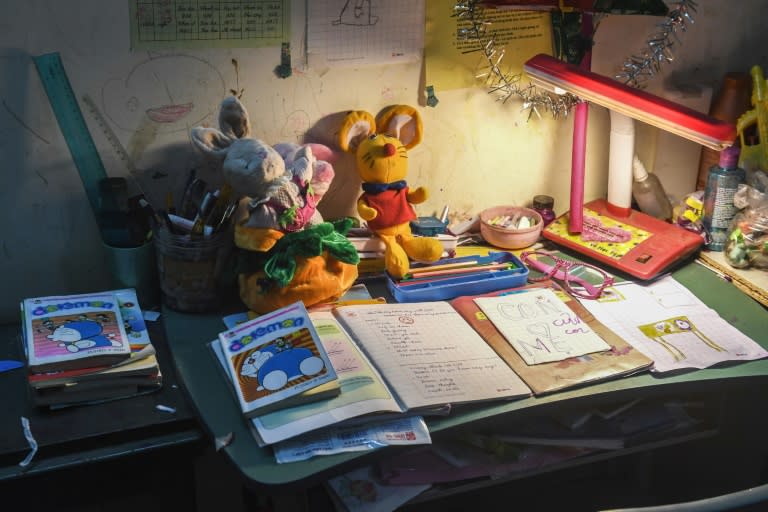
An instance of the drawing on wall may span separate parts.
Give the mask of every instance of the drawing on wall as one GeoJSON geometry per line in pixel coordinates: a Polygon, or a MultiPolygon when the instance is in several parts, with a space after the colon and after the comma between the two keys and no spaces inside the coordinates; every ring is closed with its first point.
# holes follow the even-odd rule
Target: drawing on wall
{"type": "Polygon", "coordinates": [[[326,64],[364,64],[369,65],[414,61],[421,57],[424,38],[424,2],[413,2],[408,0],[314,0],[308,3],[307,22],[307,46],[310,67],[315,65],[313,59],[326,64]]]}
{"type": "Polygon", "coordinates": [[[704,334],[685,316],[679,316],[648,324],[638,326],[641,332],[650,339],[658,343],[669,352],[676,361],[682,361],[688,356],[679,348],[671,343],[668,337],[679,334],[693,334],[706,345],[718,352],[727,351],[704,334]]]}
{"type": "Polygon", "coordinates": [[[373,9],[371,0],[347,0],[342,8],[338,18],[331,23],[334,25],[354,25],[359,26],[374,25],[378,22],[378,17],[373,15],[373,9]]]}
{"type": "Polygon", "coordinates": [[[148,120],[155,126],[157,133],[187,132],[190,126],[201,124],[204,119],[215,114],[218,108],[218,99],[226,95],[227,88],[223,77],[217,68],[205,60],[187,55],[169,55],[151,58],[133,67],[123,79],[110,80],[101,88],[105,116],[118,127],[127,131],[134,131],[146,125],[148,120]]]}

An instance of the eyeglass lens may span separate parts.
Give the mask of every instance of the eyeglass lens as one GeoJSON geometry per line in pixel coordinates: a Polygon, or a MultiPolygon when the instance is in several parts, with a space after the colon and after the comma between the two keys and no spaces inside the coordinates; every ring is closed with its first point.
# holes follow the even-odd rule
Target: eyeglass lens
{"type": "Polygon", "coordinates": [[[551,277],[564,282],[566,289],[575,295],[586,298],[597,298],[600,294],[601,290],[605,283],[607,275],[598,269],[589,265],[557,258],[543,253],[534,253],[527,255],[526,259],[531,265],[541,267],[531,278],[531,280],[540,280],[547,277],[551,277]],[[549,267],[549,273],[542,270],[549,267]]]}

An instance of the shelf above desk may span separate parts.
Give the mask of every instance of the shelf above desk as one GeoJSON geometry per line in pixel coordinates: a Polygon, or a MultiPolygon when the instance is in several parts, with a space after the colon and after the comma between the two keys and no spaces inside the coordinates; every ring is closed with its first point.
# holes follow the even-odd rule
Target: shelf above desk
{"type": "MultiPolygon", "coordinates": [[[[194,315],[175,312],[166,308],[163,313],[168,343],[176,363],[180,378],[209,435],[216,439],[234,433],[233,441],[222,450],[252,487],[277,486],[302,488],[364,463],[372,457],[380,456],[382,451],[319,457],[297,464],[276,464],[271,449],[258,447],[213,356],[206,345],[224,330],[221,314],[194,315]]],[[[768,378],[768,360],[758,360],[721,368],[714,368],[659,378],[648,373],[540,397],[455,410],[450,416],[428,419],[430,430],[435,433],[476,422],[489,421],[508,415],[530,414],[546,405],[560,402],[593,406],[602,401],[653,395],[722,389],[724,384],[755,378],[768,378]]],[[[676,278],[730,323],[763,346],[768,348],[768,333],[765,329],[766,310],[731,284],[720,279],[713,273],[697,265],[690,264],[673,273],[676,278]]]]}

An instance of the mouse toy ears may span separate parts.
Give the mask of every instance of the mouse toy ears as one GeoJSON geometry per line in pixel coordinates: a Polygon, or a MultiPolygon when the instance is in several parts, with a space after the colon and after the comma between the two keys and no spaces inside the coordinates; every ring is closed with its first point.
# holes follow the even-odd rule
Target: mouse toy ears
{"type": "Polygon", "coordinates": [[[380,112],[377,118],[377,131],[394,137],[401,141],[405,148],[409,150],[419,144],[421,141],[423,130],[421,117],[416,109],[408,105],[395,105],[386,108],[380,112]]]}
{"type": "Polygon", "coordinates": [[[251,134],[251,127],[247,111],[243,104],[233,95],[224,99],[221,104],[218,118],[220,129],[201,127],[194,127],[191,131],[191,137],[193,144],[206,154],[220,159],[224,158],[233,142],[239,139],[249,138],[251,134]]]}
{"type": "Polygon", "coordinates": [[[422,122],[418,111],[413,107],[406,105],[395,105],[383,109],[375,121],[371,114],[365,111],[351,111],[344,118],[339,131],[338,142],[341,149],[347,152],[354,152],[362,139],[375,133],[385,134],[396,138],[401,141],[406,149],[410,149],[420,143],[422,134],[422,122]]]}
{"type": "Polygon", "coordinates": [[[339,132],[337,141],[341,149],[346,152],[354,152],[362,139],[374,133],[375,133],[375,121],[372,115],[365,111],[350,111],[343,119],[339,132]]]}

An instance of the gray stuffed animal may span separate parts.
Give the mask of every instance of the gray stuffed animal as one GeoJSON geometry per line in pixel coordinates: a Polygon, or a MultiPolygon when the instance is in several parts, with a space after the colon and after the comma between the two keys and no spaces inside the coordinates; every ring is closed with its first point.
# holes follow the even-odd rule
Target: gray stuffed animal
{"type": "Polygon", "coordinates": [[[258,139],[251,137],[251,127],[247,111],[241,102],[233,95],[222,100],[219,117],[220,129],[201,127],[193,128],[191,134],[192,141],[198,149],[221,164],[224,180],[241,199],[235,217],[237,223],[245,227],[272,229],[284,232],[298,231],[307,226],[320,223],[324,220],[316,207],[334,175],[333,168],[329,163],[317,160],[311,149],[320,145],[281,144],[277,146],[280,151],[258,139]]]}

